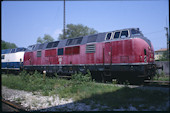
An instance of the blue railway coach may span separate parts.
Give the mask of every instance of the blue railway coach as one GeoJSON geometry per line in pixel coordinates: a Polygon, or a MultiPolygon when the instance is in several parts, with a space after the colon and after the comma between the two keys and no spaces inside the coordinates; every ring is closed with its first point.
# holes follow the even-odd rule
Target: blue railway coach
{"type": "Polygon", "coordinates": [[[6,49],[2,50],[1,51],[1,69],[4,70],[20,70],[20,69],[23,65],[23,59],[26,48],[21,47],[21,48],[6,49]]]}

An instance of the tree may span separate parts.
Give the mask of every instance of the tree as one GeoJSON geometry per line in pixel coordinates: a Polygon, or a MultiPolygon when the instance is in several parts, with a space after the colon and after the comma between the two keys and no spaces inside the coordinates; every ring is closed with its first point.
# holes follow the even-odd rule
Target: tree
{"type": "Polygon", "coordinates": [[[170,59],[169,52],[166,51],[165,50],[159,60],[162,61],[168,61],[170,59]]]}
{"type": "Polygon", "coordinates": [[[1,41],[1,49],[6,49],[17,48],[17,47],[14,43],[6,42],[2,40],[1,41]]]}
{"type": "Polygon", "coordinates": [[[46,42],[51,42],[55,40],[50,36],[51,35],[46,34],[45,33],[43,38],[39,37],[37,39],[37,44],[45,43],[46,42]]]}
{"type": "Polygon", "coordinates": [[[65,37],[63,37],[63,34],[59,34],[59,40],[71,38],[76,38],[76,37],[88,35],[98,33],[97,31],[92,28],[90,28],[81,24],[76,25],[72,24],[67,24],[65,33],[65,37]]]}

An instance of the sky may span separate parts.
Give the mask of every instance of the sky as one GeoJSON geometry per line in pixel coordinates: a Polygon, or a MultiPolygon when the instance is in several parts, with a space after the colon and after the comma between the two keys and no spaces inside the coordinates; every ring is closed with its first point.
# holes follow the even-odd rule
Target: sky
{"type": "MultiPolygon", "coordinates": [[[[111,1],[66,1],[66,24],[81,24],[88,27],[93,28],[99,32],[107,32],[127,28],[139,28],[142,32],[152,43],[155,51],[156,50],[167,47],[166,31],[164,27],[169,27],[169,0],[142,0],[140,1],[136,0],[124,1],[115,0],[111,1]]],[[[19,47],[28,47],[29,45],[36,44],[37,38],[39,37],[43,38],[44,34],[48,34],[52,36],[56,40],[58,40],[58,36],[62,33],[63,25],[63,7],[64,1],[1,1],[1,40],[8,41],[6,42],[15,43],[19,47]]]]}

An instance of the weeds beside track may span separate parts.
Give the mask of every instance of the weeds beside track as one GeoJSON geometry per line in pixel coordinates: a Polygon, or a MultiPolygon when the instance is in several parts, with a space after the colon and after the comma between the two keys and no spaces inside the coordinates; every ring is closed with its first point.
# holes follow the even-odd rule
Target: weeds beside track
{"type": "Polygon", "coordinates": [[[81,73],[73,75],[73,76],[70,80],[62,79],[58,78],[60,77],[56,77],[52,78],[48,77],[44,80],[43,75],[37,72],[31,74],[24,72],[23,72],[18,75],[8,75],[2,74],[2,85],[9,87],[9,88],[22,90],[34,92],[40,92],[42,95],[47,96],[57,95],[62,98],[71,98],[76,101],[81,102],[88,104],[90,104],[92,100],[94,103],[98,103],[109,106],[111,108],[119,108],[120,106],[127,107],[129,106],[129,103],[134,106],[139,106],[140,104],[144,104],[141,109],[146,108],[149,106],[162,106],[165,101],[169,98],[168,93],[160,92],[162,91],[150,90],[143,90],[135,88],[125,87],[127,86],[125,83],[124,87],[119,87],[115,85],[106,85],[102,83],[97,83],[93,81],[91,81],[90,74],[90,73],[82,77],[81,73]]]}

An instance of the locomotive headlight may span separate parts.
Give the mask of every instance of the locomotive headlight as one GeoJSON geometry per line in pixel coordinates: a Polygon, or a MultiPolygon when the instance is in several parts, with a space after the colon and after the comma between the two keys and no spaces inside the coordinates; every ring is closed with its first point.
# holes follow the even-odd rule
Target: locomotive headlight
{"type": "Polygon", "coordinates": [[[142,61],[142,56],[140,56],[140,61],[142,61]]]}
{"type": "Polygon", "coordinates": [[[148,48],[150,51],[150,46],[148,48]]]}

